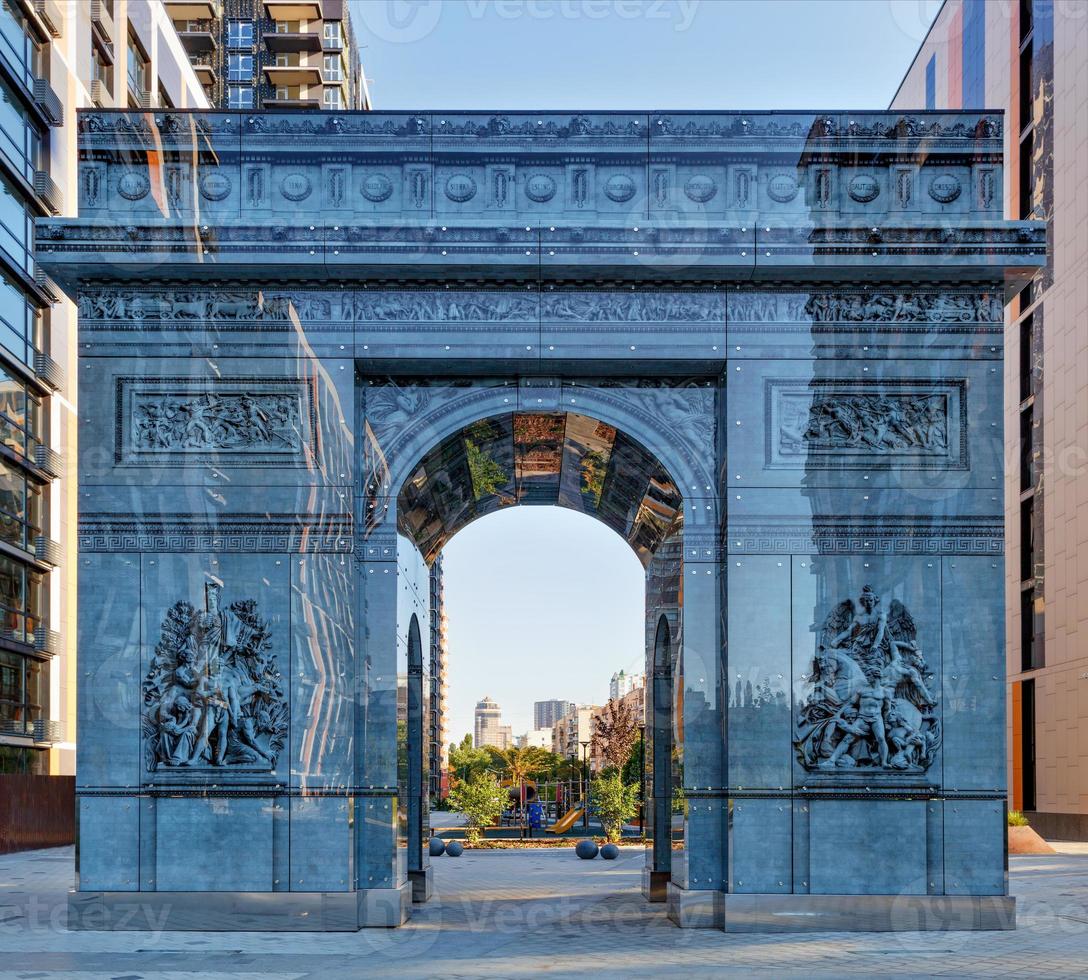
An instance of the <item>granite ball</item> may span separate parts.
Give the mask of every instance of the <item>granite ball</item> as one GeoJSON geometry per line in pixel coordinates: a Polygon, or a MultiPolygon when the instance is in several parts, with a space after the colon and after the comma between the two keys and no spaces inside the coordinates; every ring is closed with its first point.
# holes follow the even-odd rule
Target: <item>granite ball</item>
{"type": "Polygon", "coordinates": [[[599,851],[598,845],[593,841],[589,839],[585,839],[578,842],[575,849],[576,855],[583,860],[590,860],[596,857],[599,851]]]}
{"type": "Polygon", "coordinates": [[[463,853],[464,847],[460,841],[452,840],[447,843],[445,847],[445,852],[448,857],[459,857],[463,853]]]}
{"type": "Polygon", "coordinates": [[[600,849],[600,856],[606,860],[615,860],[619,855],[619,849],[617,845],[613,843],[607,843],[600,849]]]}
{"type": "Polygon", "coordinates": [[[437,837],[432,837],[429,842],[429,854],[433,857],[441,856],[446,851],[446,845],[445,841],[437,837]]]}

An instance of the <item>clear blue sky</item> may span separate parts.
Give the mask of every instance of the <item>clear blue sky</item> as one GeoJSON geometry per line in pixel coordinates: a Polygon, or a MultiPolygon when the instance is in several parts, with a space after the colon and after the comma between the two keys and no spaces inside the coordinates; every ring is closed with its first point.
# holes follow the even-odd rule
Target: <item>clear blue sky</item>
{"type": "MultiPolygon", "coordinates": [[[[697,0],[642,3],[622,0],[353,0],[353,16],[375,109],[843,109],[886,108],[940,4],[939,0],[697,0]]],[[[589,518],[555,508],[521,507],[482,519],[459,533],[445,549],[450,649],[451,736],[471,731],[474,703],[486,693],[497,699],[517,735],[532,726],[531,701],[554,697],[583,702],[603,703],[613,671],[638,667],[643,657],[643,569],[618,535],[589,518]]]]}

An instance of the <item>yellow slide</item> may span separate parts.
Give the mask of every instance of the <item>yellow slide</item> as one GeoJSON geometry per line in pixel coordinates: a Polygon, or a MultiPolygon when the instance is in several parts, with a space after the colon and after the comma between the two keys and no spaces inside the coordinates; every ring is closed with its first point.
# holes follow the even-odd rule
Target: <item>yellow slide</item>
{"type": "Polygon", "coordinates": [[[582,818],[583,812],[579,806],[571,809],[552,826],[545,828],[547,832],[551,833],[560,834],[564,833],[572,827],[578,820],[582,818]]]}

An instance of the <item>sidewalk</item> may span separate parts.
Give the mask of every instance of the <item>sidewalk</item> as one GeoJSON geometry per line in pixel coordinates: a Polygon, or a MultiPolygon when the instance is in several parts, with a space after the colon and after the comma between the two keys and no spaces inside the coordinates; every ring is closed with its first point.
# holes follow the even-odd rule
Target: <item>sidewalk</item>
{"type": "Polygon", "coordinates": [[[623,852],[617,861],[580,861],[568,850],[485,851],[435,859],[435,897],[424,906],[416,906],[410,924],[402,929],[332,934],[174,933],[71,933],[64,927],[66,892],[72,881],[72,849],[56,849],[0,857],[0,970],[7,976],[102,978],[120,977],[162,980],[177,978],[278,976],[444,978],[594,977],[658,977],[682,971],[685,976],[837,977],[846,976],[1082,977],[1088,960],[1088,845],[1061,845],[1063,854],[1011,859],[1010,883],[1018,899],[1019,929],[1003,933],[822,934],[799,936],[736,936],[708,930],[679,930],[666,920],[663,907],[646,904],[639,891],[643,852],[623,852]]]}

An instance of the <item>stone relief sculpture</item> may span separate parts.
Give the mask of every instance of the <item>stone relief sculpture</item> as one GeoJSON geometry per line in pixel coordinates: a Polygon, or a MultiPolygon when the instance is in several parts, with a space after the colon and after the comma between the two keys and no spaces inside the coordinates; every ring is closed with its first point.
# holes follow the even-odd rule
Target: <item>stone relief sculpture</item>
{"type": "Polygon", "coordinates": [[[136,451],[200,451],[251,450],[298,453],[302,446],[301,406],[298,395],[282,392],[252,394],[247,392],[231,393],[204,392],[198,393],[137,392],[132,395],[132,448],[136,451]]]}
{"type": "Polygon", "coordinates": [[[544,293],[542,297],[542,316],[549,319],[585,322],[646,322],[723,321],[725,316],[725,298],[721,293],[643,292],[605,293],[560,291],[544,293]]]}
{"type": "Polygon", "coordinates": [[[923,772],[931,765],[942,740],[933,677],[917,639],[917,630],[911,615],[898,599],[886,607],[871,586],[865,585],[857,602],[848,598],[835,607],[820,628],[816,651],[808,681],[811,687],[798,712],[794,742],[799,762],[807,770],[860,770],[868,772],[923,772]]]}
{"type": "Polygon", "coordinates": [[[170,768],[234,767],[273,769],[287,737],[289,706],[271,647],[269,626],[258,614],[255,599],[239,600],[224,608],[222,604],[223,585],[215,581],[206,585],[203,611],[184,600],[175,603],[167,612],[143,690],[142,730],[147,769],[170,768]]]}
{"type": "Polygon", "coordinates": [[[851,322],[868,321],[891,322],[1000,322],[1003,315],[1000,302],[991,294],[920,293],[872,294],[814,293],[805,305],[805,312],[816,322],[851,322]]]}
{"type": "Polygon", "coordinates": [[[414,291],[410,292],[380,292],[360,291],[355,294],[355,315],[359,320],[403,322],[487,322],[537,320],[537,301],[535,296],[493,292],[414,291]]]}
{"type": "Polygon", "coordinates": [[[949,448],[949,421],[948,400],[946,394],[922,394],[846,393],[811,396],[784,393],[780,402],[779,453],[786,454],[857,452],[881,454],[898,453],[945,455],[949,448]]]}

